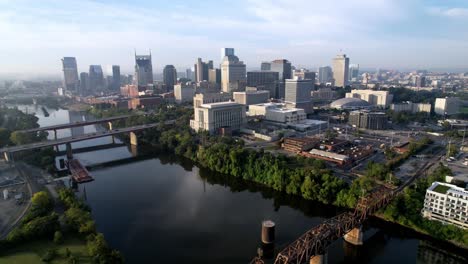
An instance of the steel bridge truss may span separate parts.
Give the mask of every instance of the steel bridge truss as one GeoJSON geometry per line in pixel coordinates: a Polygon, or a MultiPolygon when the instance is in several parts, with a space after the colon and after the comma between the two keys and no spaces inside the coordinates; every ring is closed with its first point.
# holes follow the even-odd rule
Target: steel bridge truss
{"type": "Polygon", "coordinates": [[[354,211],[355,212],[345,212],[327,220],[321,224],[312,228],[295,241],[281,251],[277,256],[274,264],[300,264],[308,261],[313,256],[325,254],[329,245],[355,228],[360,226],[367,218],[381,208],[387,205],[397,193],[397,191],[383,187],[360,199],[354,211]]]}

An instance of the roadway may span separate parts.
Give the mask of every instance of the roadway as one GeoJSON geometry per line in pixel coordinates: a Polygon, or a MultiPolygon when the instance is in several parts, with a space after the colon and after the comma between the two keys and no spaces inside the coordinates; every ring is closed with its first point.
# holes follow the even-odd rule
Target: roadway
{"type": "Polygon", "coordinates": [[[20,130],[17,132],[28,133],[43,131],[46,131],[57,130],[76,127],[91,125],[101,123],[109,122],[124,119],[131,117],[136,115],[121,115],[123,116],[118,116],[101,119],[86,121],[79,121],[71,123],[60,124],[56,125],[41,127],[30,129],[24,130],[20,130]]]}
{"type": "MultiPolygon", "coordinates": [[[[4,148],[0,149],[0,153],[13,153],[22,151],[42,148],[60,145],[87,140],[103,137],[117,135],[117,134],[133,132],[147,129],[156,127],[161,123],[154,123],[152,124],[148,124],[135,126],[124,128],[115,129],[107,131],[99,132],[78,136],[62,138],[54,140],[44,141],[28,144],[4,148]]],[[[174,124],[175,120],[171,120],[164,123],[166,125],[174,124]]]]}

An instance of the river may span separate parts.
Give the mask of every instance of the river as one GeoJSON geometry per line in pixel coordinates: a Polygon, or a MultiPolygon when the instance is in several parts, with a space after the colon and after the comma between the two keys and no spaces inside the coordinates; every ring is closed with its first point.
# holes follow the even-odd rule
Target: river
{"type": "MultiPolygon", "coordinates": [[[[94,181],[79,186],[80,192],[85,195],[97,225],[98,231],[103,233],[110,245],[123,253],[127,263],[248,263],[255,255],[260,242],[261,220],[270,219],[276,223],[276,247],[281,248],[321,221],[336,214],[335,208],[276,193],[264,188],[199,168],[190,161],[167,154],[154,153],[150,148],[133,149],[125,145],[110,149],[79,153],[74,155],[90,168],[94,181]]],[[[365,226],[366,232],[364,246],[357,247],[340,240],[332,244],[328,252],[328,263],[468,263],[466,251],[433,240],[404,228],[372,218],[365,226]]],[[[41,126],[71,122],[91,118],[81,113],[48,109],[50,116],[46,117],[39,106],[19,106],[21,110],[37,114],[41,126]]],[[[96,145],[104,145],[112,143],[111,137],[73,143],[74,149],[96,145]]],[[[58,133],[58,137],[94,132],[103,128],[92,125],[83,129],[63,130],[58,133]]]]}

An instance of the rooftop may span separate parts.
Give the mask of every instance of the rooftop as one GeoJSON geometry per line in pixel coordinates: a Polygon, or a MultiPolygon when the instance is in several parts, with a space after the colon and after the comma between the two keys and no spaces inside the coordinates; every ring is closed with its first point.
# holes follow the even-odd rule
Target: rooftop
{"type": "Polygon", "coordinates": [[[241,104],[235,102],[229,101],[225,102],[219,102],[206,104],[202,104],[201,107],[205,108],[209,108],[211,109],[215,108],[219,108],[235,106],[241,106],[241,104]]]}

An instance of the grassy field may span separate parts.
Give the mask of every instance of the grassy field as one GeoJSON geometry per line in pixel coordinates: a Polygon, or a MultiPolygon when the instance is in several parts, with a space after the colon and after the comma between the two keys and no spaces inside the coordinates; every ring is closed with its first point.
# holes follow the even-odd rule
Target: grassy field
{"type": "Polygon", "coordinates": [[[63,244],[59,245],[54,244],[52,241],[42,240],[29,243],[22,245],[4,253],[0,254],[0,264],[33,264],[40,263],[38,264],[46,263],[41,260],[41,258],[48,249],[55,248],[57,249],[58,255],[49,263],[56,264],[65,264],[69,263],[65,254],[67,248],[69,249],[72,255],[76,257],[78,263],[93,263],[87,253],[85,242],[77,238],[67,239],[63,244]]]}

